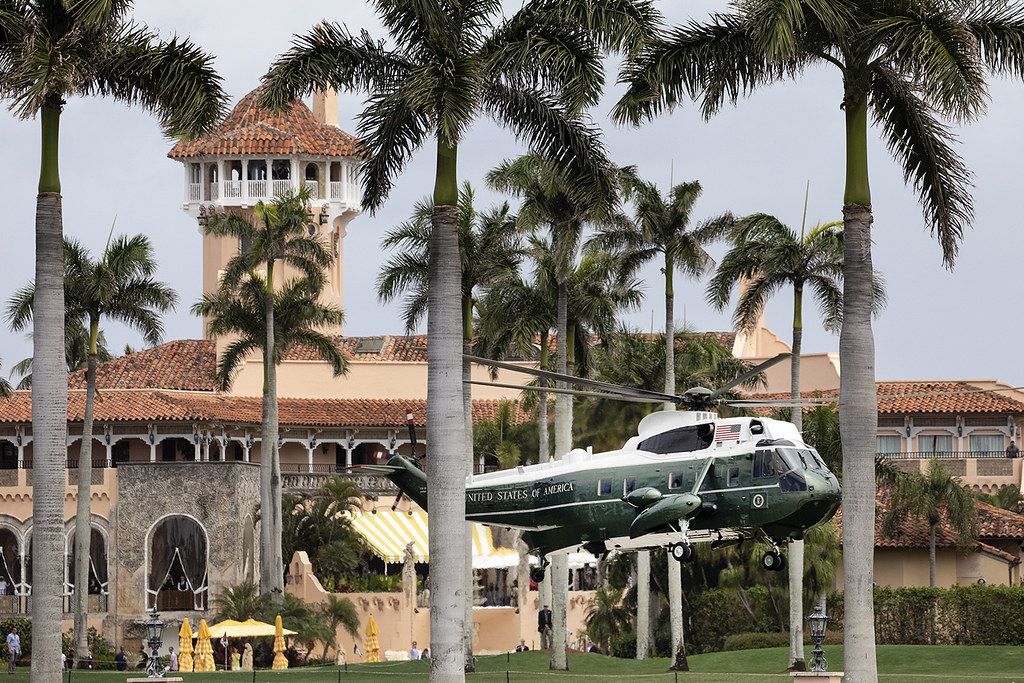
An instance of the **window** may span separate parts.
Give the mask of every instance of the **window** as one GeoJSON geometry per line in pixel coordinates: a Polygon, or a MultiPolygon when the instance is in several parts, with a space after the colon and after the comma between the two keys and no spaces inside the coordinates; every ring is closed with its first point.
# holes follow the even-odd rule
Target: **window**
{"type": "Polygon", "coordinates": [[[952,433],[945,435],[921,435],[917,437],[917,449],[920,455],[930,455],[938,457],[953,455],[954,450],[952,433]]]}
{"type": "Polygon", "coordinates": [[[15,587],[21,583],[21,567],[20,544],[18,535],[10,529],[0,526],[0,577],[6,581],[7,585],[6,594],[11,595],[16,594],[15,587]]]}
{"type": "Polygon", "coordinates": [[[775,450],[759,450],[755,452],[754,461],[754,478],[773,477],[779,473],[775,465],[775,450]]]}
{"type": "Polygon", "coordinates": [[[1004,455],[1005,441],[1003,434],[970,434],[968,443],[969,447],[970,455],[977,457],[1004,455]]]}
{"type": "Polygon", "coordinates": [[[112,457],[115,468],[118,463],[126,462],[129,460],[130,448],[129,442],[125,440],[122,440],[115,443],[112,447],[112,457]]]}
{"type": "Polygon", "coordinates": [[[898,435],[878,435],[876,438],[876,453],[889,456],[894,455],[902,454],[902,437],[898,435]]]}
{"type": "MultiPolygon", "coordinates": [[[[88,594],[107,594],[108,590],[107,582],[108,578],[106,538],[98,528],[92,528],[90,538],[88,584],[88,594]]],[[[68,573],[67,581],[69,594],[74,585],[75,579],[75,551],[76,541],[74,529],[69,534],[67,547],[69,555],[67,559],[68,573]]]]}
{"type": "Polygon", "coordinates": [[[18,463],[18,452],[16,447],[11,443],[7,441],[0,441],[0,469],[17,469],[18,463]]]}
{"type": "Polygon", "coordinates": [[[146,609],[173,610],[205,609],[207,573],[207,540],[205,531],[194,519],[182,516],[170,516],[157,523],[150,534],[147,574],[146,609]]]}
{"type": "Polygon", "coordinates": [[[669,481],[669,489],[677,489],[683,486],[683,472],[674,472],[670,474],[669,481]]]}
{"type": "Polygon", "coordinates": [[[161,445],[161,459],[164,461],[176,461],[176,439],[165,439],[161,445]]]}
{"type": "Polygon", "coordinates": [[[739,467],[732,467],[728,469],[727,487],[735,487],[739,486],[740,481],[739,472],[739,467]]]}
{"type": "Polygon", "coordinates": [[[705,449],[712,444],[714,429],[712,424],[701,424],[701,425],[682,427],[649,437],[638,445],[638,449],[653,453],[662,454],[694,451],[705,449]]]}
{"type": "Polygon", "coordinates": [[[605,496],[611,494],[612,484],[612,479],[607,478],[599,480],[598,485],[598,496],[605,496]]]}
{"type": "Polygon", "coordinates": [[[635,478],[631,477],[624,478],[623,489],[623,495],[624,497],[636,489],[636,482],[635,478]]]}

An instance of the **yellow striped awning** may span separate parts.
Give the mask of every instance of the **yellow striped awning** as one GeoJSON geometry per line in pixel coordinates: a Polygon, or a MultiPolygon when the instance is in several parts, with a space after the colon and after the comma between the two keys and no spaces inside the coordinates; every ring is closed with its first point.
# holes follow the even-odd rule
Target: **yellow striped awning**
{"type": "MultiPolygon", "coordinates": [[[[418,563],[429,562],[428,524],[428,514],[419,510],[409,512],[393,511],[389,509],[366,513],[356,512],[352,514],[352,527],[367,540],[374,553],[389,563],[403,563],[405,550],[409,542],[413,542],[414,561],[418,563]]],[[[473,523],[473,550],[474,558],[489,557],[495,553],[490,530],[483,524],[473,523]]]]}

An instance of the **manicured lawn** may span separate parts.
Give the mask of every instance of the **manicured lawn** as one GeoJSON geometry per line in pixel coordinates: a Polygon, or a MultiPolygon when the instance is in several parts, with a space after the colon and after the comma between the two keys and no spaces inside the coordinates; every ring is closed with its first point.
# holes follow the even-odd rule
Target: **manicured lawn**
{"type": "MultiPolygon", "coordinates": [[[[571,654],[569,674],[548,671],[549,653],[535,651],[519,654],[479,657],[477,673],[468,679],[476,683],[520,683],[563,680],[584,680],[712,683],[781,682],[793,679],[781,671],[786,664],[788,650],[781,648],[771,649],[715,653],[689,657],[691,672],[685,673],[667,672],[667,659],[639,661],[616,659],[594,654],[571,654]]],[[[879,680],[885,683],[967,683],[971,681],[1024,683],[1024,647],[978,647],[880,646],[878,650],[879,680]]],[[[281,672],[264,671],[250,672],[182,673],[185,683],[333,683],[367,683],[383,681],[428,681],[428,661],[350,665],[347,670],[337,667],[307,668],[281,672]]],[[[76,683],[124,683],[127,672],[95,672],[73,671],[70,680],[76,683]]],[[[842,670],[842,647],[834,645],[826,648],[831,670],[842,670]]],[[[28,683],[28,669],[22,666],[15,677],[5,677],[12,683],[28,683]]]]}

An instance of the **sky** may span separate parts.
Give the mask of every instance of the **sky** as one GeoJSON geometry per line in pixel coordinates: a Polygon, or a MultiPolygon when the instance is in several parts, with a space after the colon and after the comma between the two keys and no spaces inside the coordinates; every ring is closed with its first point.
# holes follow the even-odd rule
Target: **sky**
{"type": "MultiPolygon", "coordinates": [[[[954,270],[943,267],[940,247],[925,224],[915,195],[875,134],[868,140],[874,219],[874,265],[887,282],[889,305],[874,322],[877,379],[996,379],[1024,385],[1024,371],[1015,363],[1017,340],[1024,337],[1024,318],[1013,302],[1020,277],[1022,241],[1015,205],[1024,146],[1019,130],[1024,116],[1024,83],[993,79],[988,112],[981,120],[958,130],[960,152],[974,173],[975,222],[966,235],[954,270]]],[[[694,210],[697,221],[729,210],[738,215],[766,211],[799,230],[809,186],[807,225],[841,219],[844,165],[840,73],[825,68],[806,72],[799,81],[766,88],[707,121],[690,104],[639,128],[614,126],[607,116],[622,90],[610,71],[605,99],[590,113],[602,128],[611,160],[620,165],[635,165],[641,175],[666,190],[672,182],[699,180],[704,191],[694,210]]],[[[159,261],[158,277],[176,288],[181,301],[176,312],[165,317],[165,340],[201,337],[201,322],[187,311],[201,297],[200,236],[197,223],[182,211],[184,166],[165,157],[174,142],[164,138],[152,114],[114,101],[70,97],[61,119],[61,172],[65,234],[78,239],[98,256],[110,232],[150,235],[159,261]]],[[[287,50],[294,34],[305,34],[322,19],[385,37],[367,2],[265,1],[136,0],[134,18],[164,36],[187,36],[214,56],[232,105],[256,86],[277,55],[287,50]]],[[[396,182],[388,201],[374,216],[362,214],[349,225],[344,247],[345,334],[350,335],[403,334],[399,303],[385,306],[376,301],[374,282],[385,256],[378,247],[383,233],[408,217],[415,202],[432,192],[434,148],[422,148],[396,182]]],[[[5,244],[0,249],[0,294],[4,301],[33,277],[33,229],[39,158],[39,121],[0,114],[0,200],[5,244]]],[[[527,151],[506,131],[481,118],[459,147],[459,176],[477,186],[479,208],[504,199],[483,188],[482,176],[501,161],[527,151]]],[[[676,278],[676,324],[699,330],[730,330],[732,314],[714,312],[704,301],[705,283],[676,278]]],[[[647,331],[664,329],[661,278],[655,263],[644,272],[646,297],[640,309],[623,316],[629,326],[647,331]]],[[[724,1],[659,2],[669,26],[728,9],[724,1]]],[[[838,337],[823,331],[812,304],[805,304],[804,353],[838,351],[838,337]]],[[[785,341],[791,335],[792,297],[787,291],[767,303],[767,325],[785,341]]],[[[32,353],[30,340],[3,327],[0,338],[3,371],[32,353]]],[[[353,133],[362,100],[358,95],[340,95],[340,127],[353,133]]],[[[138,333],[106,324],[106,337],[113,350],[144,345],[138,333]]],[[[720,258],[724,246],[711,251],[720,258]]]]}

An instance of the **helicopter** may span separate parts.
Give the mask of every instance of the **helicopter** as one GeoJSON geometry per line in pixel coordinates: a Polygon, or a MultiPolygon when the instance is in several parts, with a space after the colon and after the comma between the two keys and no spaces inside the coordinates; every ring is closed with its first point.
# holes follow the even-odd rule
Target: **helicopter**
{"type": "MultiPolygon", "coordinates": [[[[619,386],[471,356],[473,362],[582,386],[595,391],[548,387],[544,391],[648,402],[672,401],[691,410],[654,412],[641,420],[636,433],[620,449],[598,453],[578,447],[556,460],[466,477],[466,521],[521,530],[530,553],[540,558],[539,566],[531,569],[531,579],[542,582],[549,555],[583,550],[599,556],[612,551],[665,547],[677,562],[691,562],[697,558],[695,543],[710,542],[715,549],[756,537],[770,547],[760,560],[766,570],[781,571],[787,562],[779,547],[790,539],[801,540],[809,528],[829,521],[840,506],[840,482],[791,423],[763,417],[721,417],[707,408],[720,395],[789,355],[782,353],[714,391],[699,386],[679,396],[619,386]]],[[[384,465],[361,465],[359,469],[384,475],[423,509],[428,510],[426,473],[417,466],[417,459],[395,454],[384,465]]]]}

